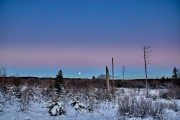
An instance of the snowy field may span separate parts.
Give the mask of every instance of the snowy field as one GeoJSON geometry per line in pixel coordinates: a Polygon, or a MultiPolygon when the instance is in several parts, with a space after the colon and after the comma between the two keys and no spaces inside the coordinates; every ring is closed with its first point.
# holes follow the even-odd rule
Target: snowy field
{"type": "Polygon", "coordinates": [[[146,98],[146,89],[130,88],[116,88],[114,97],[111,94],[111,99],[109,100],[106,98],[105,89],[102,89],[94,87],[79,89],[72,89],[64,90],[59,96],[52,90],[45,88],[29,88],[25,86],[20,87],[15,89],[15,87],[9,86],[6,89],[1,87],[0,96],[0,120],[152,120],[156,119],[169,120],[180,120],[180,100],[178,99],[169,98],[165,99],[159,96],[165,93],[166,93],[167,89],[159,89],[157,90],[149,89],[149,94],[146,98]]]}

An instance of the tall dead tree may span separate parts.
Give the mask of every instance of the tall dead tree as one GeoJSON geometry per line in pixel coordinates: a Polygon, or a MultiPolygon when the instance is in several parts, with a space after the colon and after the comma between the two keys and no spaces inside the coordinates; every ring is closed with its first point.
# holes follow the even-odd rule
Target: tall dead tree
{"type": "Polygon", "coordinates": [[[147,65],[150,64],[148,60],[148,59],[150,55],[151,50],[150,52],[148,49],[152,47],[148,46],[145,46],[143,47],[144,53],[144,62],[145,72],[146,82],[146,86],[147,94],[145,95],[148,95],[148,85],[147,78],[148,80],[147,76],[148,74],[147,69],[147,65]]]}
{"type": "Polygon", "coordinates": [[[123,88],[124,86],[124,75],[126,66],[125,68],[124,64],[122,70],[123,82],[123,88]]]}
{"type": "Polygon", "coordinates": [[[106,91],[108,99],[110,98],[109,89],[109,71],[107,65],[106,68],[106,86],[107,90],[106,91]]]}
{"type": "Polygon", "coordinates": [[[112,57],[112,77],[113,83],[112,92],[114,96],[114,62],[112,57]]]}

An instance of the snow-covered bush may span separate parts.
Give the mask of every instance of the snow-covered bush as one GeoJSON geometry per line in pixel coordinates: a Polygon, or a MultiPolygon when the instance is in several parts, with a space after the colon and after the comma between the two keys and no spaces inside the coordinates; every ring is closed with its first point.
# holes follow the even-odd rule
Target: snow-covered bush
{"type": "Polygon", "coordinates": [[[176,86],[173,87],[165,90],[160,90],[159,94],[160,98],[169,99],[180,99],[180,87],[176,86]]]}
{"type": "Polygon", "coordinates": [[[78,101],[74,101],[70,104],[75,108],[76,111],[81,111],[82,109],[86,109],[86,108],[83,104],[78,101]]]}
{"type": "Polygon", "coordinates": [[[160,119],[162,116],[164,112],[165,108],[167,108],[167,107],[166,103],[157,102],[147,99],[144,97],[142,97],[138,99],[134,97],[125,96],[125,97],[120,99],[120,103],[117,114],[119,116],[137,117],[139,117],[144,118],[150,116],[155,119],[156,118],[160,119]]]}
{"type": "Polygon", "coordinates": [[[57,102],[57,103],[51,105],[49,111],[49,112],[51,116],[55,116],[59,115],[66,114],[66,112],[63,108],[61,103],[57,102]]]}
{"type": "Polygon", "coordinates": [[[20,94],[21,94],[21,98],[20,96],[19,101],[20,106],[19,104],[20,108],[20,111],[24,112],[28,111],[28,110],[30,106],[30,102],[31,102],[33,97],[33,93],[30,89],[26,87],[26,88],[23,89],[20,94]]]}
{"type": "Polygon", "coordinates": [[[4,97],[2,95],[0,90],[0,112],[4,111],[3,110],[4,105],[3,107],[3,105],[5,101],[4,97]]]}
{"type": "Polygon", "coordinates": [[[150,109],[148,114],[154,119],[161,119],[159,120],[163,119],[163,115],[166,107],[167,109],[168,105],[166,103],[158,102],[152,102],[152,104],[150,108],[148,109],[150,109]]]}
{"type": "Polygon", "coordinates": [[[178,104],[175,100],[171,102],[169,106],[169,108],[176,112],[179,111],[179,105],[178,104]]]}
{"type": "Polygon", "coordinates": [[[173,87],[168,90],[168,94],[172,96],[169,97],[176,99],[180,99],[180,87],[176,86],[173,87]]]}
{"type": "Polygon", "coordinates": [[[125,96],[119,99],[119,102],[120,100],[119,105],[118,114],[124,116],[133,114],[134,108],[135,97],[134,99],[128,96],[125,96]]]}
{"type": "Polygon", "coordinates": [[[170,99],[169,95],[168,94],[167,90],[161,89],[163,90],[159,90],[159,97],[165,99],[170,99]]]}

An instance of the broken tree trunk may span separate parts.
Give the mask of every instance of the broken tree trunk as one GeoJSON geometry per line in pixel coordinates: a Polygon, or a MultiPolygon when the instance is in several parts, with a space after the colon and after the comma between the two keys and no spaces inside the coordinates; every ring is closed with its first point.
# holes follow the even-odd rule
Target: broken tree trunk
{"type": "Polygon", "coordinates": [[[106,91],[108,99],[110,98],[109,93],[109,71],[107,65],[106,68],[106,85],[107,91],[106,91]]]}

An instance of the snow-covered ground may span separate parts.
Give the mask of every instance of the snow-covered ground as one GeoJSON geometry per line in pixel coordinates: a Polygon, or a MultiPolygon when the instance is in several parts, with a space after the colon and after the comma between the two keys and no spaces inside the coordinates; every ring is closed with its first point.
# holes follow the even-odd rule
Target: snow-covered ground
{"type": "MultiPolygon", "coordinates": [[[[103,91],[100,91],[100,89],[94,88],[88,90],[73,92],[75,90],[71,90],[64,92],[61,96],[63,97],[57,98],[49,97],[50,95],[43,94],[43,88],[33,89],[31,92],[32,96],[25,100],[26,95],[22,95],[21,98],[14,97],[16,96],[8,92],[5,94],[0,91],[0,120],[122,120],[150,120],[154,119],[151,115],[147,115],[144,117],[136,117],[132,115],[128,112],[123,115],[119,112],[119,107],[127,97],[130,102],[134,100],[137,102],[144,98],[144,99],[153,103],[166,103],[166,106],[162,113],[161,118],[155,117],[155,119],[175,120],[180,120],[180,100],[168,99],[163,99],[159,97],[159,90],[149,90],[149,95],[147,98],[145,97],[146,93],[146,89],[128,88],[120,88],[116,89],[116,93],[115,98],[113,98],[109,101],[103,97],[103,91]],[[66,112],[60,115],[54,116],[61,108],[66,112]],[[172,107],[177,107],[177,111],[172,107]]],[[[20,91],[24,91],[28,88],[23,87],[20,91]]]]}

